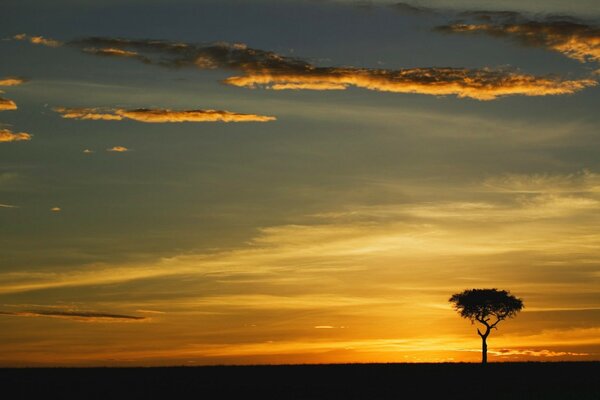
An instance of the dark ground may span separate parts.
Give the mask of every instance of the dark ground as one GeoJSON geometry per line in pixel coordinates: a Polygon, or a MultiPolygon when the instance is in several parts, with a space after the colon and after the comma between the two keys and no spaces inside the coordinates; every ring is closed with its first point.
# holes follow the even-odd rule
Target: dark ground
{"type": "Polygon", "coordinates": [[[490,399],[547,399],[600,400],[600,362],[570,363],[506,363],[490,364],[485,367],[477,364],[354,364],[332,365],[183,367],[157,368],[44,368],[0,369],[1,398],[12,399],[137,399],[159,398],[170,399],[329,399],[490,399]]]}

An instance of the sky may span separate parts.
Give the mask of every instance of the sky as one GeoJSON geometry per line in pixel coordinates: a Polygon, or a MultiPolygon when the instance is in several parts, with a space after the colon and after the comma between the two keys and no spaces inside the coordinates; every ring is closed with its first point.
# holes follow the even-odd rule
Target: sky
{"type": "Polygon", "coordinates": [[[313,1],[3,0],[0,13],[0,366],[98,366],[479,361],[481,344],[474,325],[459,316],[447,301],[453,293],[472,288],[499,288],[524,300],[524,311],[498,325],[488,339],[490,361],[600,360],[600,6],[596,0],[548,1],[313,1]]]}

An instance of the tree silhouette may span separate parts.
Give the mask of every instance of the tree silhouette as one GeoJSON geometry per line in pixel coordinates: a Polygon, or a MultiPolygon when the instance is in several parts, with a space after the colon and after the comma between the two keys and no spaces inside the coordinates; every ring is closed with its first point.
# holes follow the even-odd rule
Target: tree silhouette
{"type": "Polygon", "coordinates": [[[482,333],[478,327],[477,331],[482,340],[482,364],[487,364],[487,344],[486,340],[492,329],[496,329],[499,322],[507,318],[513,318],[524,306],[522,300],[512,295],[507,291],[501,290],[495,289],[472,289],[466,290],[460,293],[453,294],[449,301],[454,307],[461,317],[468,319],[473,323],[476,321],[485,326],[485,331],[482,333]]]}

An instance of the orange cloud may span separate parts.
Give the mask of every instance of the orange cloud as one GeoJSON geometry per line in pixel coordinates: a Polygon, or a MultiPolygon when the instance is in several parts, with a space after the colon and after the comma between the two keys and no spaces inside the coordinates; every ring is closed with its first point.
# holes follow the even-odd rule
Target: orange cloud
{"type": "Polygon", "coordinates": [[[17,106],[15,102],[9,99],[4,98],[0,97],[0,111],[15,110],[17,109],[17,106]]]}
{"type": "Polygon", "coordinates": [[[15,133],[7,129],[0,129],[0,142],[8,142],[23,141],[27,141],[31,140],[31,135],[27,133],[23,132],[15,133]]]}
{"type": "Polygon", "coordinates": [[[62,118],[70,119],[87,120],[123,120],[122,116],[116,115],[109,112],[105,112],[100,109],[96,108],[70,108],[58,107],[53,110],[60,113],[62,118]]]}
{"type": "Polygon", "coordinates": [[[455,95],[461,98],[471,98],[479,100],[492,100],[502,96],[513,95],[538,96],[569,94],[597,84],[595,80],[562,80],[552,77],[539,77],[507,71],[486,69],[476,70],[449,68],[417,68],[393,71],[384,70],[346,68],[315,68],[292,73],[266,72],[250,73],[244,76],[226,78],[225,83],[236,86],[251,88],[263,87],[274,90],[298,89],[319,90],[338,90],[355,87],[378,91],[400,93],[416,93],[440,96],[447,95],[455,95]]]}
{"type": "Polygon", "coordinates": [[[123,146],[114,146],[114,147],[107,149],[107,151],[112,152],[127,152],[131,150],[123,146]]]}
{"type": "Polygon", "coordinates": [[[559,52],[568,57],[582,62],[591,61],[600,62],[600,28],[589,26],[584,24],[567,21],[549,21],[545,22],[527,21],[526,22],[497,24],[492,23],[474,24],[455,24],[438,28],[444,32],[457,33],[484,33],[495,36],[513,38],[525,45],[548,48],[553,51],[559,52]]]}
{"type": "Polygon", "coordinates": [[[215,122],[219,121],[226,122],[266,122],[275,120],[276,118],[272,116],[267,116],[251,114],[240,114],[227,111],[213,110],[189,110],[177,111],[165,109],[143,109],[129,110],[119,109],[114,112],[124,117],[142,122],[154,123],[177,122],[215,122]]]}
{"type": "Polygon", "coordinates": [[[42,36],[33,36],[24,33],[13,36],[13,39],[23,41],[27,41],[33,44],[38,44],[50,47],[58,47],[62,45],[61,42],[53,39],[45,38],[42,36]]]}
{"type": "Polygon", "coordinates": [[[84,48],[83,51],[88,52],[93,54],[104,55],[108,55],[128,57],[134,57],[139,55],[137,52],[124,50],[116,48],[84,48]]]}
{"type": "Polygon", "coordinates": [[[61,210],[61,208],[59,207],[54,207],[50,209],[50,211],[55,212],[60,212],[61,210]]]}
{"type": "Polygon", "coordinates": [[[0,79],[0,86],[16,86],[26,82],[26,78],[16,77],[5,77],[7,78],[0,79]]]}
{"type": "Polygon", "coordinates": [[[91,54],[103,56],[109,56],[124,57],[135,58],[145,63],[150,63],[150,60],[148,58],[141,55],[138,52],[134,51],[125,50],[113,47],[106,47],[100,48],[92,47],[88,47],[83,49],[84,52],[91,54]]]}
{"type": "Polygon", "coordinates": [[[152,123],[199,122],[266,122],[275,120],[276,118],[272,116],[268,116],[252,114],[243,114],[220,110],[181,110],[159,109],[109,109],[87,108],[66,108],[61,107],[53,109],[57,112],[64,118],[87,120],[116,120],[131,119],[139,122],[152,123]]]}
{"type": "MultiPolygon", "coordinates": [[[[82,47],[84,51],[91,46],[121,50],[125,52],[135,52],[136,58],[143,57],[143,62],[168,67],[181,67],[185,66],[203,69],[220,68],[243,72],[242,76],[234,76],[224,80],[225,84],[248,88],[263,88],[275,90],[343,90],[354,87],[377,91],[400,93],[416,93],[439,96],[450,95],[481,100],[490,100],[509,95],[539,96],[569,94],[597,84],[593,79],[565,80],[552,76],[535,76],[504,70],[452,68],[372,69],[352,67],[318,67],[301,59],[282,56],[273,52],[250,48],[242,44],[217,44],[200,46],[162,41],[101,38],[91,38],[70,44],[82,47]]],[[[123,56],[118,52],[111,51],[102,55],[123,56]]]]}
{"type": "Polygon", "coordinates": [[[515,356],[521,356],[544,357],[552,357],[575,356],[588,356],[589,353],[566,352],[564,351],[556,351],[545,349],[540,350],[530,349],[502,349],[495,351],[490,349],[489,353],[495,355],[504,357],[515,356]]]}

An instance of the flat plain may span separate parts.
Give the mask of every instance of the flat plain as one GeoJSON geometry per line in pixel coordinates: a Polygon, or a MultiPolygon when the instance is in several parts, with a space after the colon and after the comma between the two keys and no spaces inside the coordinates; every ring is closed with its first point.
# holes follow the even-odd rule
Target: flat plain
{"type": "Polygon", "coordinates": [[[11,399],[59,398],[64,399],[109,399],[122,398],[131,399],[154,398],[176,399],[181,398],[216,399],[428,399],[572,399],[577,400],[600,399],[600,362],[533,362],[529,363],[491,363],[486,366],[464,363],[418,364],[343,364],[295,365],[172,367],[119,368],[0,368],[0,382],[5,392],[12,393],[11,399]]]}

